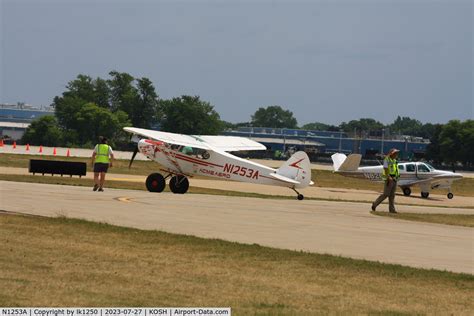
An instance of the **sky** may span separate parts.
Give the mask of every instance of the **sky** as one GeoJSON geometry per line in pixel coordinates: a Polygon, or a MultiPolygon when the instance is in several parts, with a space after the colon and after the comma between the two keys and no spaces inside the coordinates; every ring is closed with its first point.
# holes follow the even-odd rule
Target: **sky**
{"type": "Polygon", "coordinates": [[[108,79],[110,71],[126,72],[136,78],[147,77],[152,81],[160,98],[167,99],[184,95],[199,95],[201,99],[212,104],[223,120],[231,122],[247,122],[259,107],[278,105],[293,112],[300,126],[313,121],[336,125],[358,118],[373,118],[385,124],[391,123],[399,116],[407,116],[425,123],[445,123],[452,119],[473,119],[474,107],[473,51],[474,42],[473,25],[474,5],[472,0],[393,0],[273,1],[253,0],[190,1],[34,0],[0,0],[0,103],[23,102],[38,106],[51,104],[54,97],[65,91],[65,86],[79,74],[108,79]]]}

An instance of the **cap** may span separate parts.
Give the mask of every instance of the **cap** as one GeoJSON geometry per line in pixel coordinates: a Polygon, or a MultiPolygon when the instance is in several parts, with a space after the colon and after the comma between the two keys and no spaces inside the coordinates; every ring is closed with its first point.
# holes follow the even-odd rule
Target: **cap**
{"type": "Polygon", "coordinates": [[[401,151],[395,148],[392,148],[388,153],[388,155],[392,155],[392,154],[400,152],[401,151]]]}

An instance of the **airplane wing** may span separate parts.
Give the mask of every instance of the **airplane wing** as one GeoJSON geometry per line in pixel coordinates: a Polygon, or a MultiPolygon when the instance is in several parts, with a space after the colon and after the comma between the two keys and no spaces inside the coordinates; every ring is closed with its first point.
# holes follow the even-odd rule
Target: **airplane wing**
{"type": "Polygon", "coordinates": [[[456,179],[458,178],[450,175],[439,175],[431,178],[430,178],[419,180],[409,181],[405,184],[410,186],[413,185],[426,185],[441,182],[452,179],[456,179]]]}
{"type": "Polygon", "coordinates": [[[225,152],[234,151],[261,150],[266,150],[265,146],[257,142],[244,137],[228,136],[195,136],[195,137],[203,140],[213,148],[215,148],[225,152]]]}
{"type": "Polygon", "coordinates": [[[266,150],[265,146],[248,138],[231,136],[204,136],[188,135],[164,132],[138,128],[130,127],[125,127],[124,130],[133,134],[172,144],[183,146],[188,146],[207,150],[222,151],[226,152],[231,151],[262,150],[266,150]]]}
{"type": "Polygon", "coordinates": [[[158,131],[138,128],[130,127],[125,127],[124,130],[130,133],[141,136],[149,138],[167,143],[172,144],[183,146],[188,146],[208,150],[213,150],[204,141],[200,140],[195,137],[188,135],[178,134],[158,131]]]}

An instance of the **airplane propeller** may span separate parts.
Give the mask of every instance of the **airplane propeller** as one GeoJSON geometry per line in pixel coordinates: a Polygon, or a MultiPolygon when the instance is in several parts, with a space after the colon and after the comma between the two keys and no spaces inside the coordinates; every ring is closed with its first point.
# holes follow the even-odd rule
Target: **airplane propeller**
{"type": "Polygon", "coordinates": [[[130,169],[135,157],[137,154],[139,149],[138,148],[138,143],[134,150],[132,157],[129,164],[129,169],[130,169]]]}

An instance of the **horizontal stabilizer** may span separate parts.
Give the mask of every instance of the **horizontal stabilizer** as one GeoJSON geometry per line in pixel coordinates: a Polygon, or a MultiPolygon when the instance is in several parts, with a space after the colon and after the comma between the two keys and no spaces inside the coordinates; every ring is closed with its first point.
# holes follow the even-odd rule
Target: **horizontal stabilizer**
{"type": "Polygon", "coordinates": [[[300,182],[294,180],[289,178],[276,173],[270,173],[269,175],[274,178],[278,180],[293,184],[300,184],[300,182]]]}

